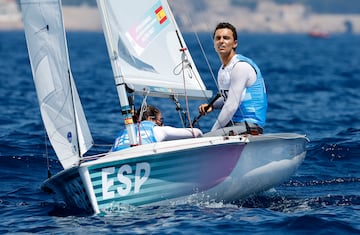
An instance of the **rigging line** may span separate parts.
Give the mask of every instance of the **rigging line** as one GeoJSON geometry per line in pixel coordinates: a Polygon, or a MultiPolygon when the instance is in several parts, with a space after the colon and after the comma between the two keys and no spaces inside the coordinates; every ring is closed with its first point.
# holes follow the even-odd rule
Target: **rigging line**
{"type": "MultiPolygon", "coordinates": [[[[187,59],[185,51],[188,49],[183,46],[183,42],[182,42],[174,16],[171,12],[170,15],[170,19],[175,27],[175,32],[179,42],[180,46],[180,50],[182,53],[182,61],[179,65],[174,68],[174,73],[176,73],[176,69],[180,64],[182,67],[181,71],[178,72],[183,74],[183,81],[184,87],[185,97],[187,116],[191,129],[193,129],[189,109],[189,103],[187,95],[186,83],[185,74],[185,69],[184,65],[186,61],[183,60],[187,59]]],[[[193,72],[191,64],[187,61],[187,66],[190,70],[190,77],[193,72]]],[[[168,1],[165,1],[165,4],[168,10],[170,7],[168,1]]],[[[204,95],[204,97],[208,99],[210,97],[206,97],[206,94],[204,89],[202,89],[202,91],[204,95]]],[[[197,79],[195,72],[196,81],[200,84],[198,78],[197,79]]],[[[202,52],[205,58],[206,58],[204,51],[203,49],[202,52]]],[[[200,40],[198,40],[199,45],[200,44],[200,40]]],[[[207,63],[209,68],[209,63],[207,63]]],[[[210,68],[210,72],[212,73],[212,72],[210,68]]],[[[212,75],[214,80],[214,78],[213,74],[212,75]]]]}
{"type": "MultiPolygon", "coordinates": [[[[141,130],[140,131],[141,126],[141,122],[142,120],[143,114],[147,109],[148,106],[146,101],[147,99],[147,94],[146,94],[143,99],[140,109],[140,113],[138,118],[136,128],[137,126],[138,133],[139,143],[137,144],[142,145],[141,130]]],[[[145,132],[147,136],[147,132],[145,130],[145,132]]],[[[147,137],[149,137],[148,135],[147,137]]]]}
{"type": "Polygon", "coordinates": [[[143,114],[147,109],[147,99],[150,92],[150,90],[148,90],[144,93],[144,97],[140,108],[140,113],[138,119],[138,121],[141,121],[142,119],[143,114]]]}
{"type": "MultiPolygon", "coordinates": [[[[65,45],[65,51],[67,66],[67,70],[70,88],[70,93],[72,104],[72,110],[74,117],[75,125],[76,141],[78,157],[81,159],[83,157],[81,153],[80,144],[79,133],[78,114],[76,110],[76,106],[74,94],[75,84],[73,84],[73,78],[71,72],[69,57],[67,41],[66,36],[66,31],[65,31],[63,15],[61,5],[61,1],[57,2],[59,8],[61,11],[61,24],[62,28],[63,38],[65,45]]],[[[80,164],[80,161],[77,163],[80,164]]],[[[75,93],[76,93],[76,91],[75,89],[75,93]]]]}
{"type": "Polygon", "coordinates": [[[174,103],[175,103],[176,109],[178,112],[179,118],[181,122],[183,125],[183,127],[186,127],[186,122],[183,118],[182,114],[183,114],[185,119],[187,115],[186,113],[181,106],[180,101],[179,103],[178,97],[175,96],[175,94],[173,94],[170,96],[174,103]]]}
{"type": "MultiPolygon", "coordinates": [[[[181,122],[183,125],[183,127],[186,127],[186,122],[183,117],[180,110],[178,112],[179,118],[181,122]]],[[[183,113],[185,118],[186,118],[187,114],[185,112],[183,113]]]]}
{"type": "MultiPolygon", "coordinates": [[[[217,82],[215,75],[212,69],[207,55],[204,49],[203,44],[200,39],[199,36],[198,32],[194,29],[194,24],[191,17],[190,16],[188,11],[181,12],[186,18],[187,21],[190,22],[191,28],[192,33],[195,35],[196,39],[201,51],[201,53],[203,56],[207,65],[209,71],[213,80],[215,85],[219,88],[217,82]]],[[[212,42],[213,40],[211,33],[207,33],[207,34],[211,40],[212,42]]],[[[206,23],[207,19],[202,19],[204,23],[205,21],[206,23]]],[[[211,32],[212,31],[208,28],[207,31],[207,32],[211,32]]],[[[209,100],[212,97],[208,97],[209,100]]],[[[208,23],[207,26],[208,27],[208,23]]]]}
{"type": "MultiPolygon", "coordinates": [[[[50,163],[48,151],[47,140],[47,134],[45,126],[43,125],[44,134],[45,152],[47,164],[47,175],[49,179],[52,175],[50,169],[50,163]]],[[[42,19],[44,22],[45,26],[36,32],[35,34],[37,34],[46,29],[47,33],[49,30],[49,26],[46,22],[44,15],[42,12],[42,8],[40,8],[42,19]]],[[[22,2],[21,4],[23,4],[22,2]]]]}
{"type": "MultiPolygon", "coordinates": [[[[199,45],[201,52],[202,56],[203,55],[209,71],[213,80],[213,81],[217,88],[217,90],[219,90],[219,86],[217,80],[213,71],[210,64],[207,54],[206,54],[202,43],[197,32],[194,28],[194,24],[191,17],[189,15],[188,11],[186,11],[183,13],[186,18],[187,21],[190,22],[191,28],[191,30],[195,36],[197,41],[198,46],[199,45]]],[[[198,118],[194,120],[194,123],[190,121],[190,126],[192,127],[193,123],[194,124],[200,119],[198,116],[198,118]]],[[[211,40],[212,42],[213,40],[211,33],[207,33],[207,34],[211,40]]],[[[211,32],[210,28],[206,31],[211,32]]],[[[217,115],[216,120],[218,120],[218,116],[217,115]]],[[[207,19],[204,19],[204,23],[206,20],[207,19]]],[[[205,94],[204,97],[206,97],[207,96],[205,94]]],[[[209,99],[212,97],[207,97],[209,99]]],[[[222,127],[221,129],[224,131],[224,130],[222,127]]],[[[215,100],[218,98],[219,98],[218,96],[215,100]]],[[[218,93],[217,96],[219,95],[218,93]]]]}
{"type": "Polygon", "coordinates": [[[72,76],[70,70],[70,68],[68,68],[67,73],[68,71],[68,76],[70,88],[70,94],[72,102],[72,110],[74,115],[76,139],[77,149],[78,155],[80,159],[84,156],[81,155],[80,142],[79,138],[78,121],[78,115],[76,111],[75,102],[74,92],[73,89],[75,89],[73,84],[72,81],[72,76]]]}
{"type": "MultiPolygon", "coordinates": [[[[186,61],[183,60],[187,60],[185,52],[185,50],[182,50],[182,73],[183,79],[184,93],[185,97],[186,111],[187,115],[186,116],[188,119],[189,124],[192,131],[193,136],[195,136],[192,124],[191,119],[189,108],[189,102],[187,94],[186,83],[185,68],[186,64],[185,66],[186,61]]],[[[190,68],[191,70],[191,67],[190,68]]]]}
{"type": "MultiPolygon", "coordinates": [[[[189,73],[189,77],[192,78],[192,74],[196,74],[192,72],[192,67],[188,59],[186,53],[187,48],[185,48],[180,36],[180,34],[178,30],[178,27],[174,18],[173,14],[170,14],[170,18],[172,22],[175,27],[175,32],[180,45],[181,58],[181,62],[174,68],[173,73],[178,76],[181,72],[183,79],[183,83],[186,106],[186,116],[189,122],[191,129],[193,128],[191,124],[191,119],[189,109],[189,103],[187,94],[186,83],[185,69],[188,68],[190,69],[189,73]],[[180,72],[176,72],[176,70],[181,66],[180,72]]],[[[185,121],[184,121],[179,113],[181,121],[182,121],[184,128],[185,126],[185,121]]],[[[167,8],[170,9],[168,2],[166,1],[167,8]]],[[[195,79],[198,81],[198,78],[195,79]]]]}
{"type": "MultiPolygon", "coordinates": [[[[168,1],[164,1],[164,5],[166,5],[166,8],[170,10],[169,18],[174,26],[175,26],[175,32],[179,42],[181,49],[179,50],[183,52],[188,49],[186,48],[185,48],[180,36],[179,28],[172,13],[169,2],[168,1]]],[[[196,77],[196,75],[197,74],[193,73],[193,70],[192,66],[189,61],[187,66],[191,71],[189,77],[190,76],[191,78],[191,72],[195,75],[196,80],[200,86],[201,87],[202,87],[198,77],[196,77]]],[[[210,99],[212,97],[207,97],[204,89],[202,89],[203,94],[206,99],[210,99]]],[[[174,68],[174,74],[176,74],[176,70],[182,63],[182,62],[174,68]]],[[[208,62],[207,61],[208,66],[214,80],[214,76],[210,68],[210,66],[208,62]]],[[[203,56],[206,58],[204,51],[205,50],[202,50],[203,56]]],[[[200,40],[198,40],[198,44],[200,44],[200,40]]],[[[189,18],[187,14],[186,13],[187,18],[189,18]]],[[[179,73],[181,72],[183,71],[179,71],[179,73]]],[[[190,22],[192,22],[191,20],[190,22]]],[[[191,124],[191,121],[190,122],[191,124]]]]}
{"type": "Polygon", "coordinates": [[[219,89],[219,87],[214,73],[212,69],[208,58],[206,54],[202,44],[200,40],[199,36],[197,32],[194,32],[196,38],[199,46],[201,50],[202,54],[203,55],[208,68],[212,78],[214,82],[218,89],[219,89]]]}
{"type": "MultiPolygon", "coordinates": [[[[144,96],[140,109],[140,113],[137,121],[138,135],[139,140],[139,144],[142,145],[141,131],[140,130],[142,123],[141,124],[142,117],[144,112],[146,112],[148,107],[147,100],[148,96],[150,92],[148,89],[144,95],[144,96]]],[[[148,132],[146,131],[144,131],[144,132],[148,139],[150,139],[150,136],[148,132]]]]}
{"type": "Polygon", "coordinates": [[[50,164],[48,151],[47,140],[47,136],[45,126],[42,127],[44,127],[43,131],[44,129],[44,138],[45,148],[45,152],[47,163],[47,171],[48,177],[49,179],[52,175],[50,169],[50,164]]]}
{"type": "Polygon", "coordinates": [[[168,14],[170,20],[173,26],[174,24],[175,28],[175,32],[179,42],[181,48],[184,49],[183,42],[182,42],[179,34],[178,27],[176,23],[176,21],[172,12],[169,4],[168,1],[163,1],[164,5],[166,5],[166,10],[171,14],[168,14]]]}

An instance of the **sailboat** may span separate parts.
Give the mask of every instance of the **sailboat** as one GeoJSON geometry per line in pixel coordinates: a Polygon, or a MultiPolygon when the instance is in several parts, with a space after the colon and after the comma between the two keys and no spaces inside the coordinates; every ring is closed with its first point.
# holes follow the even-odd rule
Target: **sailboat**
{"type": "Polygon", "coordinates": [[[68,207],[90,214],[97,214],[115,210],[124,206],[138,206],[174,203],[186,203],[190,200],[207,200],[216,202],[231,203],[268,190],[289,179],[305,159],[307,139],[305,135],[293,133],[273,133],[257,135],[235,133],[231,126],[223,130],[223,134],[215,135],[205,135],[199,138],[182,139],[145,144],[140,144],[135,133],[135,129],[129,97],[134,96],[146,97],[151,96],[174,99],[202,99],[211,100],[212,92],[206,89],[166,0],[139,0],[129,1],[107,0],[97,0],[112,69],[121,107],[125,127],[128,131],[132,147],[117,151],[108,151],[94,155],[87,155],[93,144],[93,139],[85,116],[71,71],[60,0],[20,0],[28,51],[42,118],[49,139],[62,166],[63,170],[45,180],[42,185],[43,190],[54,192],[58,199],[66,203],[68,207]]]}

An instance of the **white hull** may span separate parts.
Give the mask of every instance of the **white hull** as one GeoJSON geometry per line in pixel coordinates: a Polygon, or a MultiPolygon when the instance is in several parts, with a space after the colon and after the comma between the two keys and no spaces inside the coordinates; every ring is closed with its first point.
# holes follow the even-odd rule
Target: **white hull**
{"type": "MultiPolygon", "coordinates": [[[[136,206],[174,202],[182,202],[188,198],[204,197],[212,201],[233,202],[276,186],[289,178],[305,158],[307,140],[305,136],[294,134],[270,134],[258,136],[218,136],[217,132],[212,132],[206,137],[160,142],[138,146],[123,150],[86,158],[82,156],[91,148],[93,141],[71,71],[60,0],[20,0],[30,61],[43,121],[50,141],[64,170],[44,182],[43,189],[53,191],[66,202],[68,207],[90,214],[95,214],[124,205],[136,206]]],[[[139,0],[135,1],[97,0],[103,24],[104,32],[119,98],[125,126],[128,132],[131,146],[138,144],[126,87],[132,89],[135,94],[163,97],[181,97],[209,100],[211,92],[206,90],[166,0],[139,0]]]]}
{"type": "Polygon", "coordinates": [[[95,160],[84,162],[80,166],[63,171],[44,182],[43,189],[50,189],[58,194],[70,207],[76,207],[88,214],[98,213],[127,205],[138,206],[152,204],[175,203],[183,203],[190,199],[207,200],[230,203],[264,191],[276,186],[288,180],[305,158],[307,138],[303,135],[291,134],[267,134],[258,136],[207,137],[164,142],[139,146],[122,151],[109,153],[95,160]]]}

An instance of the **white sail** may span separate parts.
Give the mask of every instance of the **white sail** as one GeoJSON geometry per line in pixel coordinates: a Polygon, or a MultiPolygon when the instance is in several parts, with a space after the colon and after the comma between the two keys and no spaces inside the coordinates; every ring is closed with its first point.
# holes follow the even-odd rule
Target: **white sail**
{"type": "Polygon", "coordinates": [[[115,79],[117,83],[125,83],[130,88],[138,92],[150,91],[150,95],[159,96],[167,96],[175,94],[181,97],[186,95],[193,98],[199,97],[204,98],[210,98],[211,92],[206,90],[181,34],[175,22],[171,11],[166,0],[136,0],[130,1],[108,0],[99,0],[97,1],[102,18],[103,26],[110,56],[112,60],[112,64],[115,75],[115,79]]]}
{"type": "Polygon", "coordinates": [[[80,101],[71,72],[62,15],[61,4],[60,0],[21,0],[21,7],[28,50],[31,64],[32,72],[37,93],[42,117],[50,141],[62,165],[65,169],[78,164],[80,158],[92,145],[93,141],[80,101]]]}

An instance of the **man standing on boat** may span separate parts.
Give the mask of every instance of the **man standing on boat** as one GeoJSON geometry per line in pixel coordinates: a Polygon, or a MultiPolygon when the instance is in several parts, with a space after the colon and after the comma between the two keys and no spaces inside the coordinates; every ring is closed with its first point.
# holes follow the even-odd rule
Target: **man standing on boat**
{"type": "Polygon", "coordinates": [[[214,131],[224,127],[236,125],[244,128],[244,133],[261,134],[266,121],[267,101],[266,90],[263,77],[258,66],[250,59],[235,52],[238,45],[236,28],[229,23],[219,23],[216,28],[213,35],[214,47],[219,56],[222,64],[218,72],[218,85],[222,96],[210,107],[206,104],[199,105],[199,112],[203,115],[215,109],[221,109],[216,121],[211,130],[214,131]]]}

